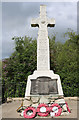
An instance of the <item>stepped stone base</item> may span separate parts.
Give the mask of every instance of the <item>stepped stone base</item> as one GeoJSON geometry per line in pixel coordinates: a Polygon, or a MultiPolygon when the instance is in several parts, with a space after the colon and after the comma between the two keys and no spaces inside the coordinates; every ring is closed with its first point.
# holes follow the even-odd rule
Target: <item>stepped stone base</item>
{"type": "Polygon", "coordinates": [[[26,97],[26,98],[25,97],[23,102],[23,106],[29,107],[28,106],[36,107],[37,108],[37,107],[40,103],[45,103],[45,104],[48,104],[50,106],[50,104],[57,103],[59,104],[62,105],[62,116],[65,113],[66,114],[66,111],[68,113],[64,98],[63,96],[59,96],[59,97],[52,97],[52,96],[30,96],[30,97],[26,97]],[[65,112],[63,113],[63,112],[65,112]],[[63,104],[63,105],[62,104],[63,104]]]}

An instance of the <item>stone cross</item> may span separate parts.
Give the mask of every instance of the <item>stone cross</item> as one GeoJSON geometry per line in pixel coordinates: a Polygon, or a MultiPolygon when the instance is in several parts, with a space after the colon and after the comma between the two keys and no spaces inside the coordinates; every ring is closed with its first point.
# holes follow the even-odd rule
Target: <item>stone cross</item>
{"type": "Polygon", "coordinates": [[[35,95],[63,95],[63,92],[61,84],[60,77],[59,75],[55,74],[54,73],[51,69],[50,71],[50,62],[49,49],[49,45],[48,32],[47,27],[54,27],[55,23],[55,21],[56,20],[47,18],[46,13],[46,7],[45,5],[41,5],[40,8],[40,16],[37,18],[36,19],[32,19],[31,26],[34,27],[39,27],[38,35],[37,44],[37,70],[34,71],[33,74],[28,76],[27,84],[26,88],[25,97],[35,95]]]}
{"type": "Polygon", "coordinates": [[[40,71],[45,71],[50,70],[50,62],[49,49],[49,45],[48,32],[47,27],[54,27],[55,23],[55,21],[52,17],[51,19],[47,18],[46,11],[46,6],[45,5],[41,5],[40,8],[40,16],[38,18],[34,19],[32,19],[31,26],[34,27],[39,27],[38,35],[37,44],[37,70],[40,71]]]}

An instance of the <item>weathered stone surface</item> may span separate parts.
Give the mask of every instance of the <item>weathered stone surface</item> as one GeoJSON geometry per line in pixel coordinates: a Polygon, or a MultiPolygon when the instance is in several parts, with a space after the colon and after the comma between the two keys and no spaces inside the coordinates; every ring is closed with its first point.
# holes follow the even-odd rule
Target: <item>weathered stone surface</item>
{"type": "Polygon", "coordinates": [[[11,98],[7,98],[7,103],[12,102],[14,100],[11,98]]]}
{"type": "Polygon", "coordinates": [[[54,103],[55,101],[56,100],[51,100],[50,103],[54,103]]]}
{"type": "Polygon", "coordinates": [[[7,101],[11,100],[14,101],[22,101],[26,98],[22,98],[18,97],[19,98],[7,98],[7,101]]]}
{"type": "Polygon", "coordinates": [[[55,101],[60,99],[57,97],[54,98],[55,101]]]}
{"type": "Polygon", "coordinates": [[[69,115],[69,112],[62,112],[61,115],[64,116],[69,115]]]}
{"type": "Polygon", "coordinates": [[[58,99],[54,101],[59,104],[60,103],[65,103],[65,100],[63,99],[58,99]]]}
{"type": "Polygon", "coordinates": [[[30,101],[31,97],[30,96],[26,96],[28,97],[25,97],[25,101],[26,100],[30,101]]]}
{"type": "Polygon", "coordinates": [[[40,98],[41,97],[31,97],[32,104],[33,103],[38,103],[40,98]]]}
{"type": "Polygon", "coordinates": [[[68,100],[75,100],[73,101],[79,100],[79,97],[66,97],[63,99],[68,100]]]}
{"type": "Polygon", "coordinates": [[[64,99],[64,96],[58,96],[58,99],[64,99]]]}
{"type": "Polygon", "coordinates": [[[49,103],[50,102],[47,98],[46,99],[43,95],[40,99],[39,103],[49,103]]]}
{"type": "Polygon", "coordinates": [[[24,100],[23,102],[23,106],[27,106],[25,107],[30,106],[32,105],[32,102],[27,100],[24,100]]]}
{"type": "Polygon", "coordinates": [[[67,111],[67,106],[66,108],[65,100],[63,99],[62,99],[55,100],[55,103],[62,104],[64,104],[62,107],[63,111],[67,111]]]}
{"type": "Polygon", "coordinates": [[[39,104],[37,102],[36,104],[32,104],[32,108],[33,107],[37,108],[39,104]]]}

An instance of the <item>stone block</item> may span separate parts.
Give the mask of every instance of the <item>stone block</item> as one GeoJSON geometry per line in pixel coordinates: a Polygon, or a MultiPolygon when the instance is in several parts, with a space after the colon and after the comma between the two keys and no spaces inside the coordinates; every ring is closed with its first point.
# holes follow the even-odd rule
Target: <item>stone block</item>
{"type": "Polygon", "coordinates": [[[64,99],[64,96],[58,96],[58,99],[64,99]]]}
{"type": "Polygon", "coordinates": [[[56,102],[53,100],[50,101],[51,104],[56,102]]]}
{"type": "Polygon", "coordinates": [[[48,99],[43,96],[40,98],[39,104],[40,103],[46,103],[44,104],[49,103],[51,102],[48,100],[48,99]]]}
{"type": "Polygon", "coordinates": [[[14,102],[15,101],[23,101],[24,99],[25,98],[21,98],[17,97],[18,98],[12,98],[14,102]]]}
{"type": "Polygon", "coordinates": [[[25,97],[25,100],[31,101],[29,100],[31,99],[30,96],[26,96],[28,97],[25,97]]]}
{"type": "Polygon", "coordinates": [[[41,97],[31,97],[32,104],[33,103],[38,103],[40,98],[41,97]]]}
{"type": "Polygon", "coordinates": [[[51,96],[50,101],[55,101],[55,99],[56,98],[52,97],[51,96]]]}
{"type": "Polygon", "coordinates": [[[65,100],[63,99],[58,99],[54,101],[59,104],[64,103],[65,103],[65,100]]]}
{"type": "Polygon", "coordinates": [[[30,106],[32,105],[32,102],[27,100],[24,100],[23,102],[23,106],[27,106],[25,107],[30,106]]]}
{"type": "Polygon", "coordinates": [[[64,116],[69,115],[69,112],[62,112],[61,115],[64,116]]]}
{"type": "Polygon", "coordinates": [[[32,108],[33,107],[37,108],[39,104],[37,102],[36,104],[32,104],[32,108]]]}
{"type": "Polygon", "coordinates": [[[12,102],[14,100],[11,98],[7,98],[7,103],[12,102]]]}

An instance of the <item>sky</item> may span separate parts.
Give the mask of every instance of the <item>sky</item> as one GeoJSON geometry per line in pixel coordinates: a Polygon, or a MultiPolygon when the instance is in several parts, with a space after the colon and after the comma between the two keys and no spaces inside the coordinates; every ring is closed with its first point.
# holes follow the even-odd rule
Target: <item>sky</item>
{"type": "MultiPolygon", "coordinates": [[[[3,2],[2,5],[2,59],[7,58],[11,55],[14,50],[15,45],[13,39],[12,41],[12,37],[16,36],[21,37],[25,36],[25,35],[33,38],[37,38],[38,30],[38,28],[31,27],[31,22],[32,18],[36,18],[39,17],[40,5],[43,4],[47,6],[46,8],[47,10],[47,16],[50,18],[55,18],[56,23],[55,27],[51,28],[48,28],[48,35],[51,36],[53,35],[51,34],[57,34],[56,41],[66,42],[65,41],[64,37],[63,39],[63,35],[66,31],[67,33],[67,29],[70,28],[76,32],[77,30],[77,3],[75,2],[50,2],[46,3],[40,2],[7,2],[3,2]]],[[[0,50],[1,52],[1,48],[0,46],[0,50]]]]}

